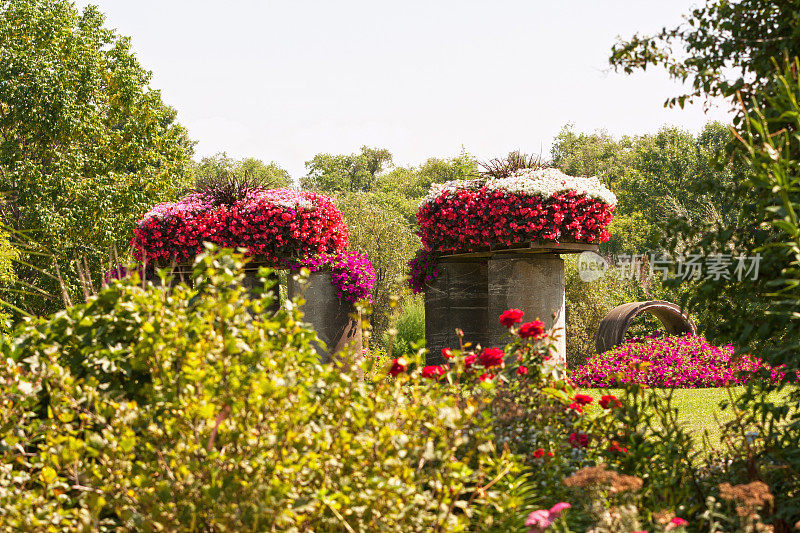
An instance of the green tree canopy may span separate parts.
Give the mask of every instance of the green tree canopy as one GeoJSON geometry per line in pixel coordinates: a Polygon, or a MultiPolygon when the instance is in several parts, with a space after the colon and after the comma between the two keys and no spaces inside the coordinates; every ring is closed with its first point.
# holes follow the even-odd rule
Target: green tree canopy
{"type": "Polygon", "coordinates": [[[245,158],[238,160],[230,157],[223,151],[212,156],[204,157],[198,162],[192,165],[192,174],[196,180],[218,177],[227,174],[242,175],[246,174],[258,180],[264,187],[271,188],[289,187],[292,183],[292,179],[289,173],[275,162],[265,163],[259,159],[251,158],[245,158]]]}
{"type": "Polygon", "coordinates": [[[725,188],[744,178],[741,168],[719,167],[715,164],[716,153],[731,139],[730,131],[720,123],[709,123],[698,135],[673,127],[664,127],[656,133],[636,136],[624,136],[617,140],[604,131],[589,134],[575,132],[571,125],[565,126],[553,141],[552,162],[566,173],[572,175],[598,175],[618,196],[618,204],[610,230],[613,239],[604,249],[614,253],[640,253],[653,248],[662,236],[660,225],[678,212],[695,221],[716,220],[734,220],[738,214],[738,206],[725,202],[723,196],[715,193],[718,189],[700,193],[695,189],[699,180],[714,182],[725,188]]]}
{"type": "Polygon", "coordinates": [[[375,187],[378,175],[392,165],[392,155],[388,150],[363,146],[360,153],[345,155],[318,154],[305,163],[308,174],[301,179],[301,186],[306,189],[327,192],[347,192],[370,191],[375,187]]]}
{"type": "MultiPolygon", "coordinates": [[[[692,92],[671,99],[666,103],[682,105],[687,99],[726,97],[736,111],[733,120],[735,135],[745,138],[753,110],[762,109],[765,136],[796,130],[793,108],[784,102],[779,106],[774,105],[774,96],[782,90],[776,80],[776,67],[786,59],[800,56],[800,19],[797,15],[800,1],[775,2],[714,0],[686,15],[684,24],[672,29],[665,28],[655,36],[635,36],[614,46],[610,60],[614,67],[630,72],[650,66],[664,67],[674,79],[691,82],[692,92]]],[[[761,257],[757,279],[705,279],[696,284],[684,303],[717,318],[708,322],[706,334],[712,342],[735,342],[740,349],[766,357],[774,363],[790,361],[784,349],[788,335],[796,335],[797,325],[783,315],[773,313],[771,307],[776,280],[782,279],[791,259],[782,245],[784,237],[773,227],[774,211],[780,208],[774,190],[759,186],[743,144],[729,142],[717,159],[716,169],[730,168],[735,172],[745,168],[746,180],[719,181],[704,175],[696,180],[693,189],[696,195],[714,197],[719,205],[734,206],[736,216],[731,220],[696,221],[686,216],[678,216],[662,224],[665,246],[678,253],[685,251],[687,241],[698,251],[706,253],[728,253],[738,256],[761,257]]],[[[789,143],[783,156],[790,160],[800,159],[800,150],[796,143],[789,143]]],[[[800,202],[795,196],[788,198],[788,203],[800,202]]]]}
{"type": "MultiPolygon", "coordinates": [[[[68,288],[77,286],[70,260],[85,256],[96,273],[106,261],[110,248],[127,249],[134,221],[156,202],[172,197],[182,186],[179,176],[183,176],[193,148],[185,129],[176,122],[176,111],[163,103],[159,92],[149,87],[151,73],[141,67],[131,50],[131,41],[104,26],[104,16],[92,5],[79,12],[73,3],[65,0],[0,0],[0,188],[3,192],[0,217],[19,246],[36,243],[34,253],[23,254],[26,261],[37,268],[19,268],[19,278],[52,294],[59,294],[56,283],[37,269],[52,271],[53,261],[58,260],[68,288]]],[[[42,313],[60,304],[31,294],[19,303],[35,313],[42,313]]]]}

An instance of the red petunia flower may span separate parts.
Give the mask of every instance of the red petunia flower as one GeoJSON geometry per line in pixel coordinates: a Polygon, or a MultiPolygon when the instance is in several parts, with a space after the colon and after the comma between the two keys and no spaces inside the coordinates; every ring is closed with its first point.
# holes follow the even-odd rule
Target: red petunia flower
{"type": "Polygon", "coordinates": [[[505,327],[510,328],[515,324],[521,322],[524,315],[524,312],[518,309],[508,309],[501,314],[499,318],[500,323],[505,327]]]}
{"type": "Polygon", "coordinates": [[[500,349],[496,348],[487,348],[478,356],[481,364],[487,368],[503,366],[505,353],[500,349]]]}
{"type": "Polygon", "coordinates": [[[541,339],[547,336],[544,329],[544,323],[539,320],[535,320],[521,325],[519,329],[519,336],[522,338],[526,338],[541,339]]]}

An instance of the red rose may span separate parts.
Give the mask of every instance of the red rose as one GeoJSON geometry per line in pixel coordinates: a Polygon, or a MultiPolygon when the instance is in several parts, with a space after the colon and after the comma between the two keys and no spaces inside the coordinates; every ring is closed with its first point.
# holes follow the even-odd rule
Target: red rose
{"type": "Polygon", "coordinates": [[[478,357],[474,354],[470,354],[465,357],[464,361],[467,368],[469,368],[476,362],[477,358],[478,357]]]}
{"type": "Polygon", "coordinates": [[[444,357],[448,359],[452,358],[452,352],[450,348],[443,348],[442,347],[441,352],[443,356],[444,357]]]}
{"type": "Polygon", "coordinates": [[[622,402],[613,395],[604,395],[599,402],[600,406],[605,409],[613,408],[622,406],[622,402]]]}
{"type": "Polygon", "coordinates": [[[495,375],[490,373],[485,373],[480,376],[479,375],[479,380],[483,382],[484,381],[489,381],[493,379],[494,379],[495,375]]]}
{"type": "Polygon", "coordinates": [[[427,366],[423,368],[423,369],[421,374],[423,378],[433,378],[437,379],[446,373],[446,369],[442,366],[427,366]]]}
{"type": "Polygon", "coordinates": [[[479,356],[480,363],[486,368],[490,368],[495,367],[502,366],[504,361],[504,352],[497,348],[486,348],[479,356]]]}
{"type": "Polygon", "coordinates": [[[389,373],[392,377],[396,377],[399,373],[407,371],[408,365],[407,360],[403,357],[393,359],[392,365],[390,368],[389,373]]]}
{"type": "Polygon", "coordinates": [[[582,434],[570,433],[569,441],[573,448],[583,447],[587,447],[589,443],[589,438],[586,434],[580,433],[582,434]]]}
{"type": "Polygon", "coordinates": [[[515,324],[521,322],[524,312],[518,309],[508,309],[501,314],[499,318],[500,323],[505,327],[510,328],[515,324]]]}
{"type": "Polygon", "coordinates": [[[627,453],[627,448],[625,447],[620,446],[618,442],[616,441],[612,441],[612,442],[608,449],[612,452],[627,453]]]}
{"type": "Polygon", "coordinates": [[[541,449],[543,448],[539,448],[533,452],[534,459],[535,458],[540,458],[545,455],[545,450],[541,449]]]}
{"type": "Polygon", "coordinates": [[[581,405],[576,402],[574,402],[567,406],[567,409],[575,410],[574,411],[579,414],[582,414],[583,412],[581,405]]]}
{"type": "Polygon", "coordinates": [[[519,336],[522,338],[529,338],[540,339],[544,338],[546,334],[544,330],[544,323],[539,320],[534,320],[534,321],[526,323],[520,326],[519,331],[519,336]]]}
{"type": "Polygon", "coordinates": [[[580,394],[576,394],[574,398],[574,401],[581,405],[587,405],[592,403],[593,401],[593,397],[588,395],[580,394]]]}
{"type": "Polygon", "coordinates": [[[523,375],[527,374],[528,370],[527,367],[520,365],[522,366],[519,366],[516,372],[519,375],[523,375]]]}

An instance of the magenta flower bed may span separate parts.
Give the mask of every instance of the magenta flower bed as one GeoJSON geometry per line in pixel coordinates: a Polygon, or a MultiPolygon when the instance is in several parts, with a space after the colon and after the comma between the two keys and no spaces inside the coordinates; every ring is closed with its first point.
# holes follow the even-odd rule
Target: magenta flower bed
{"type": "Polygon", "coordinates": [[[577,386],[591,388],[614,387],[633,382],[660,388],[697,388],[744,384],[753,374],[763,366],[761,362],[744,356],[734,357],[734,348],[730,345],[719,347],[710,344],[702,337],[688,334],[681,337],[674,336],[650,339],[645,342],[629,342],[605,353],[593,356],[585,365],[575,368],[572,372],[572,379],[577,386]],[[643,368],[637,363],[651,363],[643,368]]]}
{"type": "Polygon", "coordinates": [[[340,212],[329,197],[309,192],[286,189],[252,189],[243,199],[231,205],[216,205],[202,194],[193,194],[177,202],[162,203],[150,210],[136,225],[132,242],[135,258],[140,261],[152,261],[164,264],[189,260],[202,251],[202,244],[205,240],[227,248],[247,247],[247,253],[269,263],[288,258],[303,258],[325,253],[337,253],[345,250],[349,235],[340,212]]]}
{"type": "Polygon", "coordinates": [[[376,277],[374,268],[366,255],[356,252],[344,252],[337,254],[325,254],[295,262],[287,262],[287,266],[294,271],[302,267],[308,268],[312,272],[324,270],[329,271],[332,286],[337,289],[337,296],[341,299],[351,302],[355,302],[362,299],[366,299],[372,302],[371,294],[376,277]]]}

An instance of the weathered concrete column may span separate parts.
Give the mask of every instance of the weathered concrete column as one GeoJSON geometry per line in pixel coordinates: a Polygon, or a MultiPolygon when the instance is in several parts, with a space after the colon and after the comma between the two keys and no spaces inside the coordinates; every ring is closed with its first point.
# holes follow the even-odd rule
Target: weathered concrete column
{"type": "Polygon", "coordinates": [[[459,327],[464,333],[464,342],[471,342],[474,346],[478,344],[485,346],[487,341],[487,310],[488,272],[486,258],[469,261],[444,261],[439,264],[440,275],[426,287],[425,298],[425,314],[426,344],[429,351],[426,362],[430,365],[443,363],[444,359],[441,354],[442,348],[459,348],[459,340],[455,330],[459,327]]]}
{"type": "Polygon", "coordinates": [[[359,360],[362,349],[362,331],[359,317],[355,318],[351,316],[356,313],[355,306],[351,303],[338,298],[336,289],[331,285],[329,272],[319,271],[311,273],[307,283],[303,285],[294,280],[294,276],[288,276],[288,296],[291,298],[302,295],[306,302],[302,309],[304,313],[304,321],[309,323],[325,346],[315,343],[315,348],[323,363],[330,363],[333,356],[347,347],[358,356],[354,359],[359,360]]]}
{"type": "Polygon", "coordinates": [[[564,262],[558,255],[547,253],[523,255],[495,255],[488,262],[488,308],[489,346],[503,347],[508,341],[507,329],[499,323],[498,317],[504,310],[512,308],[520,309],[525,312],[524,322],[540,318],[547,328],[555,327],[557,355],[562,363],[566,363],[565,320],[565,277],[564,262]]]}

